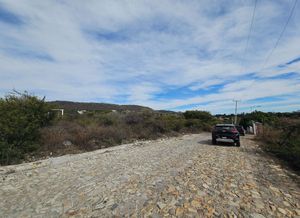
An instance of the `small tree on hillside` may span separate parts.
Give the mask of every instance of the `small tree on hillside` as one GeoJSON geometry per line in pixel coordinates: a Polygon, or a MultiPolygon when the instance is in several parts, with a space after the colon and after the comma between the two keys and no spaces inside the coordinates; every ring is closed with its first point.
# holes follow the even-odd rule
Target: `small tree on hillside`
{"type": "Polygon", "coordinates": [[[184,117],[187,119],[198,119],[205,122],[209,122],[213,120],[214,119],[212,115],[209,112],[205,111],[200,111],[194,110],[196,111],[187,111],[183,113],[184,117]]]}
{"type": "Polygon", "coordinates": [[[21,159],[25,153],[33,151],[38,148],[37,140],[39,139],[39,129],[49,123],[51,119],[50,109],[49,105],[45,101],[45,100],[29,94],[27,92],[21,93],[15,91],[0,100],[0,164],[9,164],[17,161],[21,159]]]}

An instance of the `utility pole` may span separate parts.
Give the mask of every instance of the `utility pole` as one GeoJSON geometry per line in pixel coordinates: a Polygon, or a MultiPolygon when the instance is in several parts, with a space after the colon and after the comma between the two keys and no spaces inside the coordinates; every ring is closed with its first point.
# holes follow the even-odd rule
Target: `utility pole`
{"type": "Polygon", "coordinates": [[[238,102],[240,102],[240,100],[233,100],[234,103],[235,101],[235,113],[234,124],[237,125],[237,114],[238,102]]]}

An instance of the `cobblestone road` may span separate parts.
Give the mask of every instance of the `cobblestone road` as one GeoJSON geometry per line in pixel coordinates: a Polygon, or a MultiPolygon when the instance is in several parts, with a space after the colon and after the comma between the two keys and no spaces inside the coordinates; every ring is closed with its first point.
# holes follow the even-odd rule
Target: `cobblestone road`
{"type": "Polygon", "coordinates": [[[255,143],[247,136],[242,139],[242,146],[238,148],[224,144],[216,146],[210,145],[210,134],[204,134],[186,135],[181,137],[129,144],[82,154],[58,157],[37,162],[5,167],[0,167],[0,217],[129,217],[229,217],[300,217],[300,198],[299,177],[281,167],[261,152],[255,143]]]}

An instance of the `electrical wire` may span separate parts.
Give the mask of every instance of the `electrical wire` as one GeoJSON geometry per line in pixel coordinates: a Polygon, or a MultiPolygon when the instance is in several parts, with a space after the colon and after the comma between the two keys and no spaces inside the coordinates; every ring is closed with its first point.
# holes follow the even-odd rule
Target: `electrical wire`
{"type": "MultiPolygon", "coordinates": [[[[285,32],[288,25],[294,13],[298,0],[295,0],[291,10],[289,14],[288,18],[279,36],[274,46],[269,54],[264,61],[262,66],[260,70],[261,72],[264,69],[270,58],[272,56],[280,41],[283,36],[284,32],[285,32]]],[[[246,88],[248,89],[252,87],[256,81],[255,78],[251,84],[247,87],[246,88]]]]}
{"type": "Polygon", "coordinates": [[[244,53],[244,57],[248,49],[250,37],[252,32],[254,20],[256,10],[257,4],[257,0],[255,0],[254,8],[253,11],[252,15],[251,24],[250,26],[248,35],[245,49],[244,53]]]}
{"type": "MultiPolygon", "coordinates": [[[[245,61],[245,57],[247,53],[249,45],[249,43],[253,27],[254,21],[257,5],[257,0],[255,0],[253,9],[251,19],[251,21],[248,34],[246,43],[243,55],[242,54],[242,58],[241,61],[243,62],[245,61]]],[[[242,62],[240,72],[242,73],[245,68],[243,64],[242,62]]],[[[237,80],[240,81],[240,80],[241,79],[237,80]]]]}
{"type": "Polygon", "coordinates": [[[274,52],[278,45],[290,21],[293,14],[298,1],[299,0],[295,0],[292,8],[288,18],[278,38],[274,46],[269,54],[266,58],[263,64],[262,70],[263,68],[264,70],[264,68],[268,62],[270,58],[274,52]]]}

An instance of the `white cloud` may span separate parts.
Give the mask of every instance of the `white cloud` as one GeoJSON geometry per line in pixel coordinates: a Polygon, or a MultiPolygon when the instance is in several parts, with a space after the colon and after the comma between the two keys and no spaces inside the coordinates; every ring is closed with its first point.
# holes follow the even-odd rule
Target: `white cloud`
{"type": "MultiPolygon", "coordinates": [[[[262,63],[276,40],[286,20],[292,1],[259,1],[247,54],[243,54],[248,33],[253,7],[253,1],[193,1],[160,1],[156,0],[150,1],[117,1],[113,0],[99,1],[94,0],[86,2],[76,0],[72,1],[42,1],[36,0],[15,2],[6,0],[0,0],[0,6],[24,19],[24,25],[16,26],[0,21],[0,83],[2,95],[14,88],[34,91],[51,99],[65,99],[80,101],[105,101],[141,104],[159,109],[166,109],[212,101],[216,104],[227,105],[222,101],[237,98],[251,99],[297,92],[300,88],[293,79],[273,80],[263,78],[283,75],[291,71],[299,73],[300,61],[280,69],[277,66],[299,57],[300,33],[297,22],[300,18],[300,13],[295,13],[278,47],[264,69],[261,69],[262,63]],[[185,87],[195,94],[183,99],[179,92],[177,98],[155,99],[157,94],[165,92],[168,87],[185,87]],[[17,52],[44,54],[51,57],[52,61],[18,55],[17,52]],[[212,86],[226,83],[218,92],[201,94],[200,90],[208,90],[212,86]],[[114,36],[123,36],[124,40],[114,40],[114,36]],[[249,78],[249,73],[256,73],[255,82],[253,76],[249,78]],[[98,35],[99,33],[104,34],[104,38],[98,35]],[[200,96],[195,97],[199,91],[200,96]]],[[[210,111],[216,109],[207,106],[210,111]]]]}
{"type": "Polygon", "coordinates": [[[225,82],[224,79],[210,79],[212,80],[207,80],[203,82],[200,82],[196,84],[189,87],[190,89],[195,91],[196,90],[203,89],[207,89],[212,86],[221,84],[225,82]]]}
{"type": "MultiPolygon", "coordinates": [[[[222,106],[230,105],[234,99],[238,100],[242,100],[244,102],[260,98],[273,97],[278,96],[291,95],[291,99],[295,100],[299,97],[300,87],[299,81],[294,81],[286,79],[279,79],[277,80],[272,80],[260,81],[252,83],[252,81],[242,81],[233,83],[229,85],[218,93],[204,95],[197,97],[193,97],[185,99],[177,100],[172,100],[164,99],[160,101],[147,101],[148,105],[156,109],[161,108],[175,108],[183,105],[202,104],[202,105],[198,107],[207,110],[212,110],[211,105],[214,109],[214,111],[219,108],[213,106],[220,105],[220,110],[222,110],[222,106]],[[239,83],[247,84],[245,88],[241,89],[240,90],[239,83]]],[[[145,102],[140,102],[141,104],[145,104],[145,102]]]]}

